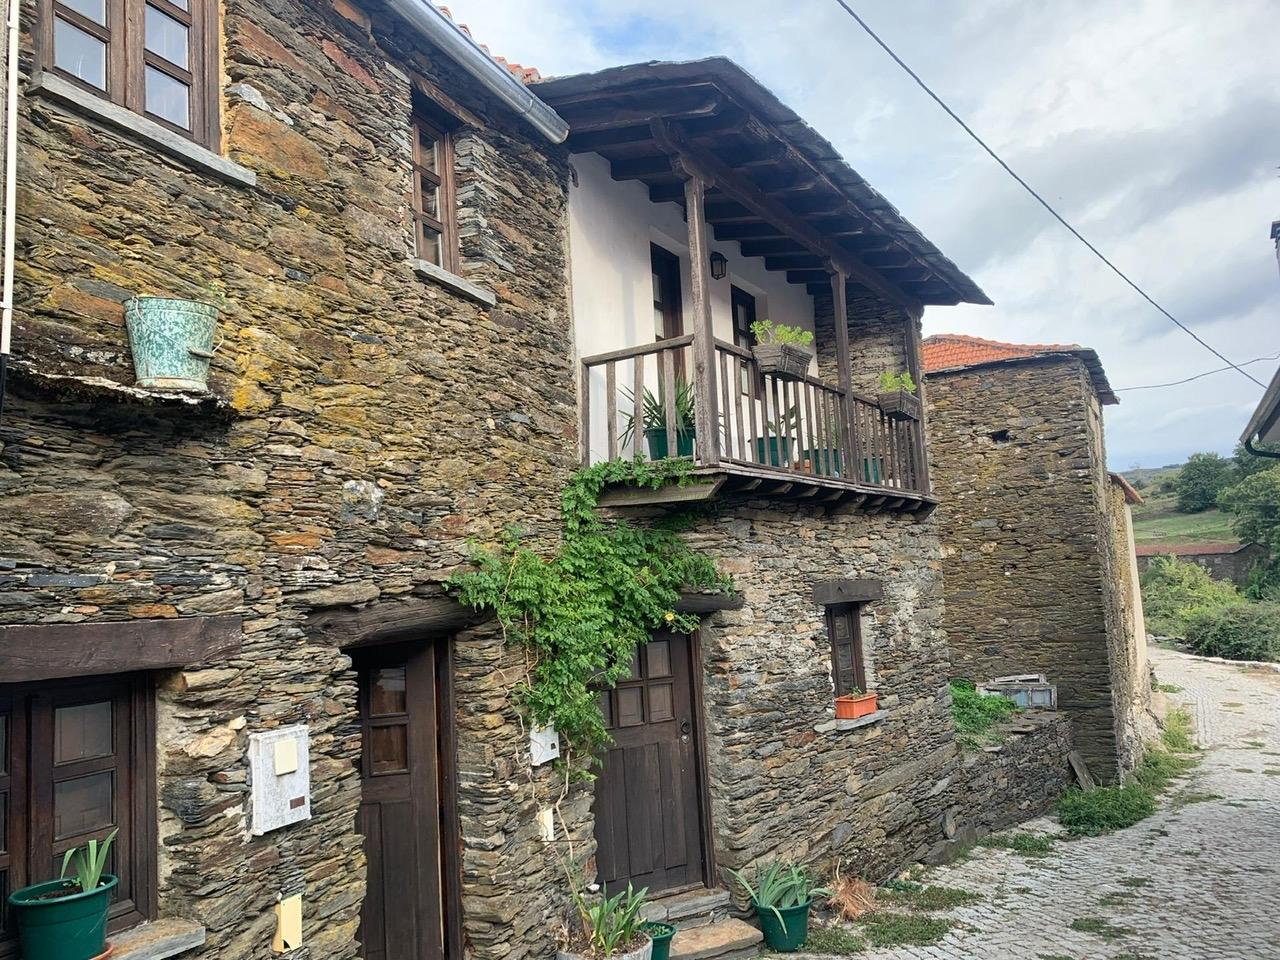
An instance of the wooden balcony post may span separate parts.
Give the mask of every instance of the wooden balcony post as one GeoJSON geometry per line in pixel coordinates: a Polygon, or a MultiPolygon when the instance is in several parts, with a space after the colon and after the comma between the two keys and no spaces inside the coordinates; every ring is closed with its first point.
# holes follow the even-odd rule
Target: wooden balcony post
{"type": "Polygon", "coordinates": [[[862,468],[859,438],[857,434],[852,385],[848,327],[846,289],[847,275],[839,269],[833,269],[830,274],[833,304],[833,322],[836,350],[836,357],[839,387],[844,396],[845,422],[843,426],[848,438],[847,449],[854,477],[858,477],[862,468]]]}
{"type": "Polygon", "coordinates": [[[714,335],[708,274],[709,264],[709,251],[704,207],[705,181],[696,174],[690,174],[684,184],[689,247],[693,322],[690,332],[694,334],[693,348],[696,434],[695,441],[696,460],[701,465],[717,465],[720,459],[719,415],[717,401],[714,335]]]}
{"type": "Polygon", "coordinates": [[[918,474],[916,478],[916,491],[926,494],[931,493],[931,484],[929,472],[927,438],[926,393],[925,378],[922,363],[922,350],[920,324],[923,313],[923,307],[909,309],[905,338],[908,369],[917,385],[917,395],[920,402],[921,418],[914,427],[918,474]]]}

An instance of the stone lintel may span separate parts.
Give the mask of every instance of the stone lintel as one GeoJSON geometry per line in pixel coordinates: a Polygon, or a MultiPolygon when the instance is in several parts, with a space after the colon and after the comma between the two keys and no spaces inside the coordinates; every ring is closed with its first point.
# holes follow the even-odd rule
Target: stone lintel
{"type": "Polygon", "coordinates": [[[46,72],[38,75],[27,87],[27,95],[38,95],[146,146],[154,148],[190,167],[240,186],[253,187],[257,181],[256,173],[139,114],[87,91],[59,76],[46,72]]]}
{"type": "Polygon", "coordinates": [[[428,261],[416,258],[413,262],[413,269],[420,276],[487,307],[496,306],[496,294],[428,261]]]}
{"type": "Polygon", "coordinates": [[[888,715],[889,711],[885,710],[878,710],[868,715],[854,719],[834,719],[815,725],[815,732],[822,733],[842,733],[877,724],[883,721],[888,715]]]}
{"type": "Polygon", "coordinates": [[[814,604],[821,606],[828,606],[847,603],[861,603],[880,600],[884,597],[883,581],[874,579],[835,579],[816,583],[813,588],[814,604]]]}

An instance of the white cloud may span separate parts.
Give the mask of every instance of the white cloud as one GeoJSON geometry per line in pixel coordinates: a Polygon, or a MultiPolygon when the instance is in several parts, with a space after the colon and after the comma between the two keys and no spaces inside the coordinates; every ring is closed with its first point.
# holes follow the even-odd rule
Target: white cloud
{"type": "MultiPolygon", "coordinates": [[[[1280,212],[1280,60],[1275,55],[1275,0],[1234,0],[1229,4],[1188,3],[1184,0],[1068,0],[1033,4],[1020,0],[977,0],[955,5],[925,0],[855,0],[857,9],[993,146],[1155,297],[1234,360],[1280,352],[1280,278],[1266,228],[1280,212]]],[[[1113,384],[1118,387],[1178,379],[1219,365],[1219,361],[1174,328],[1102,266],[999,170],[831,0],[784,4],[758,0],[451,0],[452,9],[492,50],[555,75],[647,59],[682,59],[723,53],[738,61],[822,132],[869,181],[978,281],[998,306],[930,309],[927,332],[952,330],[1008,340],[1081,342],[1098,350],[1113,384]]],[[[1232,371],[1167,390],[1128,393],[1107,414],[1112,465],[1170,462],[1198,449],[1229,450],[1261,390],[1232,371]]],[[[1265,383],[1275,364],[1257,364],[1248,370],[1265,383]]]]}

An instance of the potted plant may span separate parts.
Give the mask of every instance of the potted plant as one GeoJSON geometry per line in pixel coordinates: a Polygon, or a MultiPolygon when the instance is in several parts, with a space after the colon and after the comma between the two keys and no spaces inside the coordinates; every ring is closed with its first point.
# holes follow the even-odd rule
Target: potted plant
{"type": "MultiPolygon", "coordinates": [[[[665,459],[672,455],[667,427],[665,398],[662,389],[656,395],[646,388],[643,403],[643,431],[649,450],[651,460],[665,459]]],[[[674,400],[676,431],[675,457],[693,457],[696,434],[694,386],[682,377],[677,377],[675,381],[674,400]]],[[[633,414],[624,414],[624,428],[621,440],[624,445],[633,439],[635,427],[633,414]]],[[[634,406],[634,394],[627,390],[622,390],[629,406],[634,406]]]]}
{"type": "Polygon", "coordinates": [[[757,342],[751,349],[760,373],[787,380],[796,380],[804,377],[814,356],[813,344],[814,336],[812,332],[798,327],[781,324],[765,319],[752,323],[751,331],[757,342]]]}
{"type": "Polygon", "coordinates": [[[110,951],[105,939],[108,908],[118,881],[116,876],[103,873],[117,830],[113,830],[102,842],[92,838],[84,848],[73,848],[64,855],[59,878],[16,890],[9,896],[8,901],[17,924],[24,960],[92,960],[108,956],[110,951]],[[74,864],[74,877],[66,875],[74,864]]]}
{"type": "Polygon", "coordinates": [[[652,949],[651,960],[669,960],[671,943],[677,929],[675,924],[664,921],[652,921],[644,924],[643,929],[650,937],[652,941],[652,949]]]}
{"type": "Polygon", "coordinates": [[[561,960],[651,960],[653,940],[641,915],[647,893],[647,887],[636,892],[629,883],[627,889],[612,896],[590,893],[569,869],[570,886],[576,918],[562,933],[557,956],[561,960]]]}
{"type": "Polygon", "coordinates": [[[863,692],[855,688],[851,693],[835,698],[835,715],[837,719],[857,719],[874,713],[878,705],[878,694],[874,692],[863,692]]]}
{"type": "Polygon", "coordinates": [[[770,420],[765,423],[765,436],[757,438],[755,442],[758,463],[778,467],[787,467],[791,465],[791,438],[781,434],[794,432],[799,416],[794,405],[776,421],[770,420]]]}
{"type": "Polygon", "coordinates": [[[125,302],[125,317],[134,363],[137,386],[149,389],[185,391],[206,391],[209,366],[214,353],[214,338],[219,312],[214,306],[196,301],[161,297],[134,297],[125,302]]]}
{"type": "Polygon", "coordinates": [[[827,442],[827,446],[810,448],[804,452],[812,473],[823,476],[836,477],[842,476],[842,461],[841,450],[843,429],[838,417],[829,414],[823,421],[823,435],[827,442]]]}
{"type": "Polygon", "coordinates": [[[919,399],[916,395],[917,386],[909,372],[894,373],[886,370],[881,374],[879,385],[878,404],[880,408],[891,420],[921,420],[921,408],[919,399]]]}
{"type": "Polygon", "coordinates": [[[793,952],[799,949],[807,939],[809,914],[813,899],[818,896],[830,896],[830,891],[819,886],[803,865],[782,861],[776,861],[756,867],[756,885],[752,885],[741,871],[729,870],[731,876],[739,883],[750,898],[757,914],[765,942],[770,949],[785,952],[793,952]]]}

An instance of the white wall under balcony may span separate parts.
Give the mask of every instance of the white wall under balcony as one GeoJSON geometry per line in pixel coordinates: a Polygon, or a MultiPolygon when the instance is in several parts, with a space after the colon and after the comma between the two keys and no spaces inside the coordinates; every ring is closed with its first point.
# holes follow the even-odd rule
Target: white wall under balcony
{"type": "MultiPolygon", "coordinates": [[[[578,177],[569,194],[569,237],[573,319],[577,354],[581,357],[654,342],[654,329],[650,247],[653,242],[681,259],[684,328],[687,333],[694,332],[687,230],[681,204],[650,202],[647,187],[638,181],[613,181],[608,160],[597,154],[576,154],[570,159],[578,177]]],[[[787,283],[783,272],[765,271],[763,259],[742,257],[737,242],[711,242],[711,248],[728,258],[728,275],[722,280],[710,280],[713,323],[717,339],[733,342],[730,285],[736,285],[756,298],[757,318],[814,329],[813,302],[804,286],[787,283]]],[[[604,417],[594,416],[592,426],[591,449],[593,462],[607,457],[604,417]]],[[[592,380],[591,405],[598,412],[605,401],[602,375],[592,380]]],[[[618,371],[620,384],[629,382],[629,368],[618,371]]]]}

